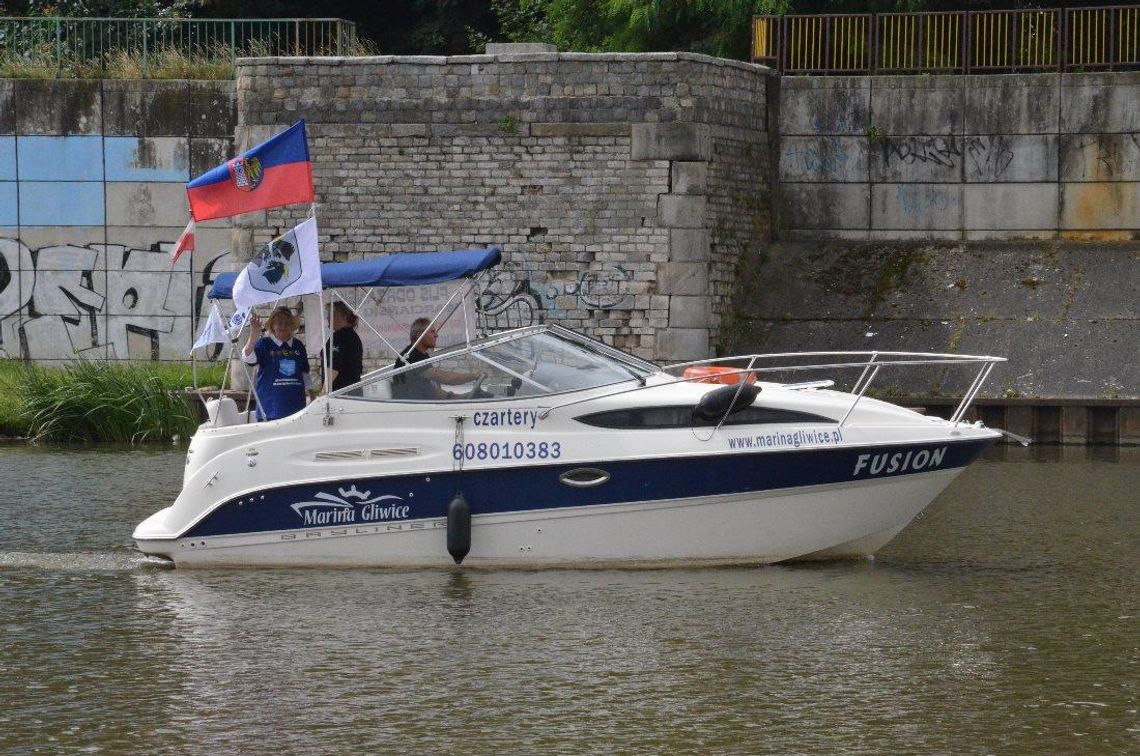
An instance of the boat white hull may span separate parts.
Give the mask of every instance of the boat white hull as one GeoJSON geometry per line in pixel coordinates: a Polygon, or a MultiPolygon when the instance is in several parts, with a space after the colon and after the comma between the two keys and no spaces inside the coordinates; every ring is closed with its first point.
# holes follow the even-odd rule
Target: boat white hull
{"type": "MultiPolygon", "coordinates": [[[[463,561],[464,567],[609,566],[647,567],[686,564],[757,564],[804,559],[836,559],[865,557],[880,549],[932,501],[963,468],[954,468],[898,477],[700,498],[474,515],[471,527],[471,551],[463,561]]],[[[442,567],[454,564],[447,550],[447,519],[440,518],[179,539],[137,539],[138,548],[147,553],[168,557],[181,566],[309,566],[442,567]]]]}

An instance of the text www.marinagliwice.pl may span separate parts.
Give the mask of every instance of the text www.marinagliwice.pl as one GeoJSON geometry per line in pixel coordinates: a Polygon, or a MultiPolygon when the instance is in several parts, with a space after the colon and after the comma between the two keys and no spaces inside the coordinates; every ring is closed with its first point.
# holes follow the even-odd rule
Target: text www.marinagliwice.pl
{"type": "Polygon", "coordinates": [[[842,443],[842,432],[836,428],[829,430],[799,430],[792,432],[777,432],[748,436],[727,437],[729,449],[795,448],[806,446],[835,445],[842,443]]]}

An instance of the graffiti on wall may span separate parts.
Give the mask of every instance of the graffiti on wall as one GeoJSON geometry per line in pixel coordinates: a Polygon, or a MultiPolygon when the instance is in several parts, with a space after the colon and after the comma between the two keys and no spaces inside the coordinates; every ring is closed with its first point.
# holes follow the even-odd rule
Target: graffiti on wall
{"type": "Polygon", "coordinates": [[[115,244],[55,245],[32,250],[18,239],[0,238],[0,356],[28,360],[79,359],[185,359],[209,281],[224,253],[208,260],[195,281],[183,262],[178,270],[171,271],[169,255],[157,248],[141,249],[115,244]]]}
{"type": "MultiPolygon", "coordinates": [[[[113,359],[185,359],[198,328],[207,290],[226,257],[226,252],[200,262],[201,270],[190,273],[186,256],[172,272],[169,254],[156,246],[148,250],[113,244],[63,244],[32,249],[17,239],[0,237],[0,357],[30,360],[113,359]]],[[[611,262],[573,275],[540,271],[521,254],[492,271],[477,298],[479,328],[486,333],[559,320],[573,311],[609,311],[632,306],[633,271],[611,262]]]]}
{"type": "Polygon", "coordinates": [[[1009,139],[1003,135],[974,136],[963,139],[952,135],[944,136],[912,136],[886,137],[879,142],[883,163],[889,167],[892,163],[906,166],[921,165],[938,170],[944,169],[948,172],[956,172],[966,158],[967,177],[972,180],[998,181],[1004,178],[1015,157],[1013,147],[1009,139]]]}
{"type": "Polygon", "coordinates": [[[490,333],[545,322],[543,298],[524,271],[522,276],[504,266],[491,272],[477,299],[478,322],[481,333],[490,333]]]}
{"type": "Polygon", "coordinates": [[[969,137],[966,141],[966,149],[972,165],[970,172],[970,178],[996,180],[1001,179],[1014,159],[1014,153],[1007,138],[1002,135],[969,137]]]}
{"type": "Polygon", "coordinates": [[[884,163],[889,166],[894,160],[908,166],[919,163],[950,168],[958,167],[962,154],[962,149],[955,136],[906,136],[904,137],[884,137],[880,141],[884,163]]]}
{"type": "Polygon", "coordinates": [[[896,189],[896,198],[903,214],[911,216],[925,217],[931,214],[943,213],[951,208],[953,204],[951,197],[940,187],[899,185],[896,189]]]}
{"type": "Polygon", "coordinates": [[[1135,180],[1140,170],[1140,137],[1136,134],[1082,135],[1075,137],[1071,149],[1065,157],[1070,166],[1066,172],[1070,179],[1082,180],[1105,181],[1135,180]]]}
{"type": "Polygon", "coordinates": [[[572,287],[566,287],[566,293],[574,295],[580,303],[591,309],[606,310],[618,309],[627,303],[631,283],[633,279],[633,272],[618,264],[601,269],[582,272],[572,287]]]}
{"type": "Polygon", "coordinates": [[[784,152],[785,159],[784,170],[786,175],[799,178],[813,176],[840,179],[846,177],[848,166],[853,159],[840,137],[820,137],[813,143],[806,143],[784,152]]]}
{"type": "Polygon", "coordinates": [[[607,264],[601,268],[582,272],[571,280],[559,280],[557,276],[537,270],[523,255],[516,255],[514,259],[505,262],[492,271],[478,297],[478,311],[481,332],[488,333],[554,320],[565,316],[569,308],[608,311],[629,306],[633,272],[618,264],[607,264]]]}

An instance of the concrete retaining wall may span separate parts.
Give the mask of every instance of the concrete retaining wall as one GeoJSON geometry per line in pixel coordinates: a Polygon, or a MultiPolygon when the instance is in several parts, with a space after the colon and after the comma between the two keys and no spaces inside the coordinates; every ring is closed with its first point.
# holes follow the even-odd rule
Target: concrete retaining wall
{"type": "Polygon", "coordinates": [[[780,138],[781,225],[788,239],[907,240],[1071,239],[1134,240],[1140,223],[1140,72],[1091,74],[1037,74],[970,76],[791,77],[781,80],[779,132],[780,138]]]}
{"type": "MultiPolygon", "coordinates": [[[[722,348],[727,352],[822,350],[878,350],[923,351],[1006,356],[1009,360],[990,377],[985,396],[1001,398],[1062,397],[1105,400],[1138,397],[1140,380],[1140,246],[1124,243],[1076,244],[1072,243],[876,244],[785,242],[772,245],[742,272],[733,321],[723,329],[722,348]]],[[[926,373],[882,376],[878,387],[891,395],[935,396],[964,388],[962,381],[939,370],[926,373]]]]}
{"type": "Polygon", "coordinates": [[[168,251],[189,219],[183,184],[189,179],[231,155],[234,123],[233,84],[228,82],[88,81],[0,80],[0,356],[51,362],[81,358],[184,360],[192,343],[203,286],[231,248],[229,223],[206,224],[198,229],[201,254],[183,257],[172,271],[168,251]]]}
{"type": "MultiPolygon", "coordinates": [[[[1010,358],[988,380],[981,417],[1041,438],[1138,441],[1136,400],[1140,397],[1140,245],[1135,242],[1140,221],[1140,74],[1106,74],[783,78],[780,83],[779,146],[780,242],[748,262],[735,299],[734,319],[722,329],[721,352],[867,349],[992,354],[1010,358]]],[[[877,390],[888,396],[907,396],[942,412],[944,396],[964,388],[962,376],[935,371],[879,376],[877,390]]]]}

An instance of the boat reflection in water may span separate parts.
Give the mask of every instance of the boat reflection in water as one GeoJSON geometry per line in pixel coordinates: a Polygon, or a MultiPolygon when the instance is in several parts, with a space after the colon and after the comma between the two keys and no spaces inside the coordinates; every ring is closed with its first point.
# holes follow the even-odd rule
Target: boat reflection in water
{"type": "MultiPolygon", "coordinates": [[[[138,549],[185,565],[444,565],[455,561],[478,566],[731,564],[862,557],[885,545],[1001,434],[961,418],[999,357],[877,352],[752,355],[662,368],[556,325],[537,325],[465,341],[415,364],[375,370],[355,385],[323,396],[290,418],[250,423],[229,400],[218,401],[190,444],[182,492],[171,506],[146,519],[133,533],[138,549]],[[977,373],[950,420],[930,417],[865,396],[880,371],[932,365],[969,367],[977,373]],[[431,368],[480,376],[459,392],[426,397],[422,389],[431,368]],[[833,390],[828,373],[863,371],[849,392],[833,390]],[[820,380],[792,383],[761,380],[791,371],[820,380]]],[[[500,261],[498,249],[400,255],[373,261],[323,265],[325,286],[391,286],[459,280],[458,301],[474,287],[474,278],[500,261]]],[[[211,295],[226,296],[227,281],[220,280],[211,295]]]]}

